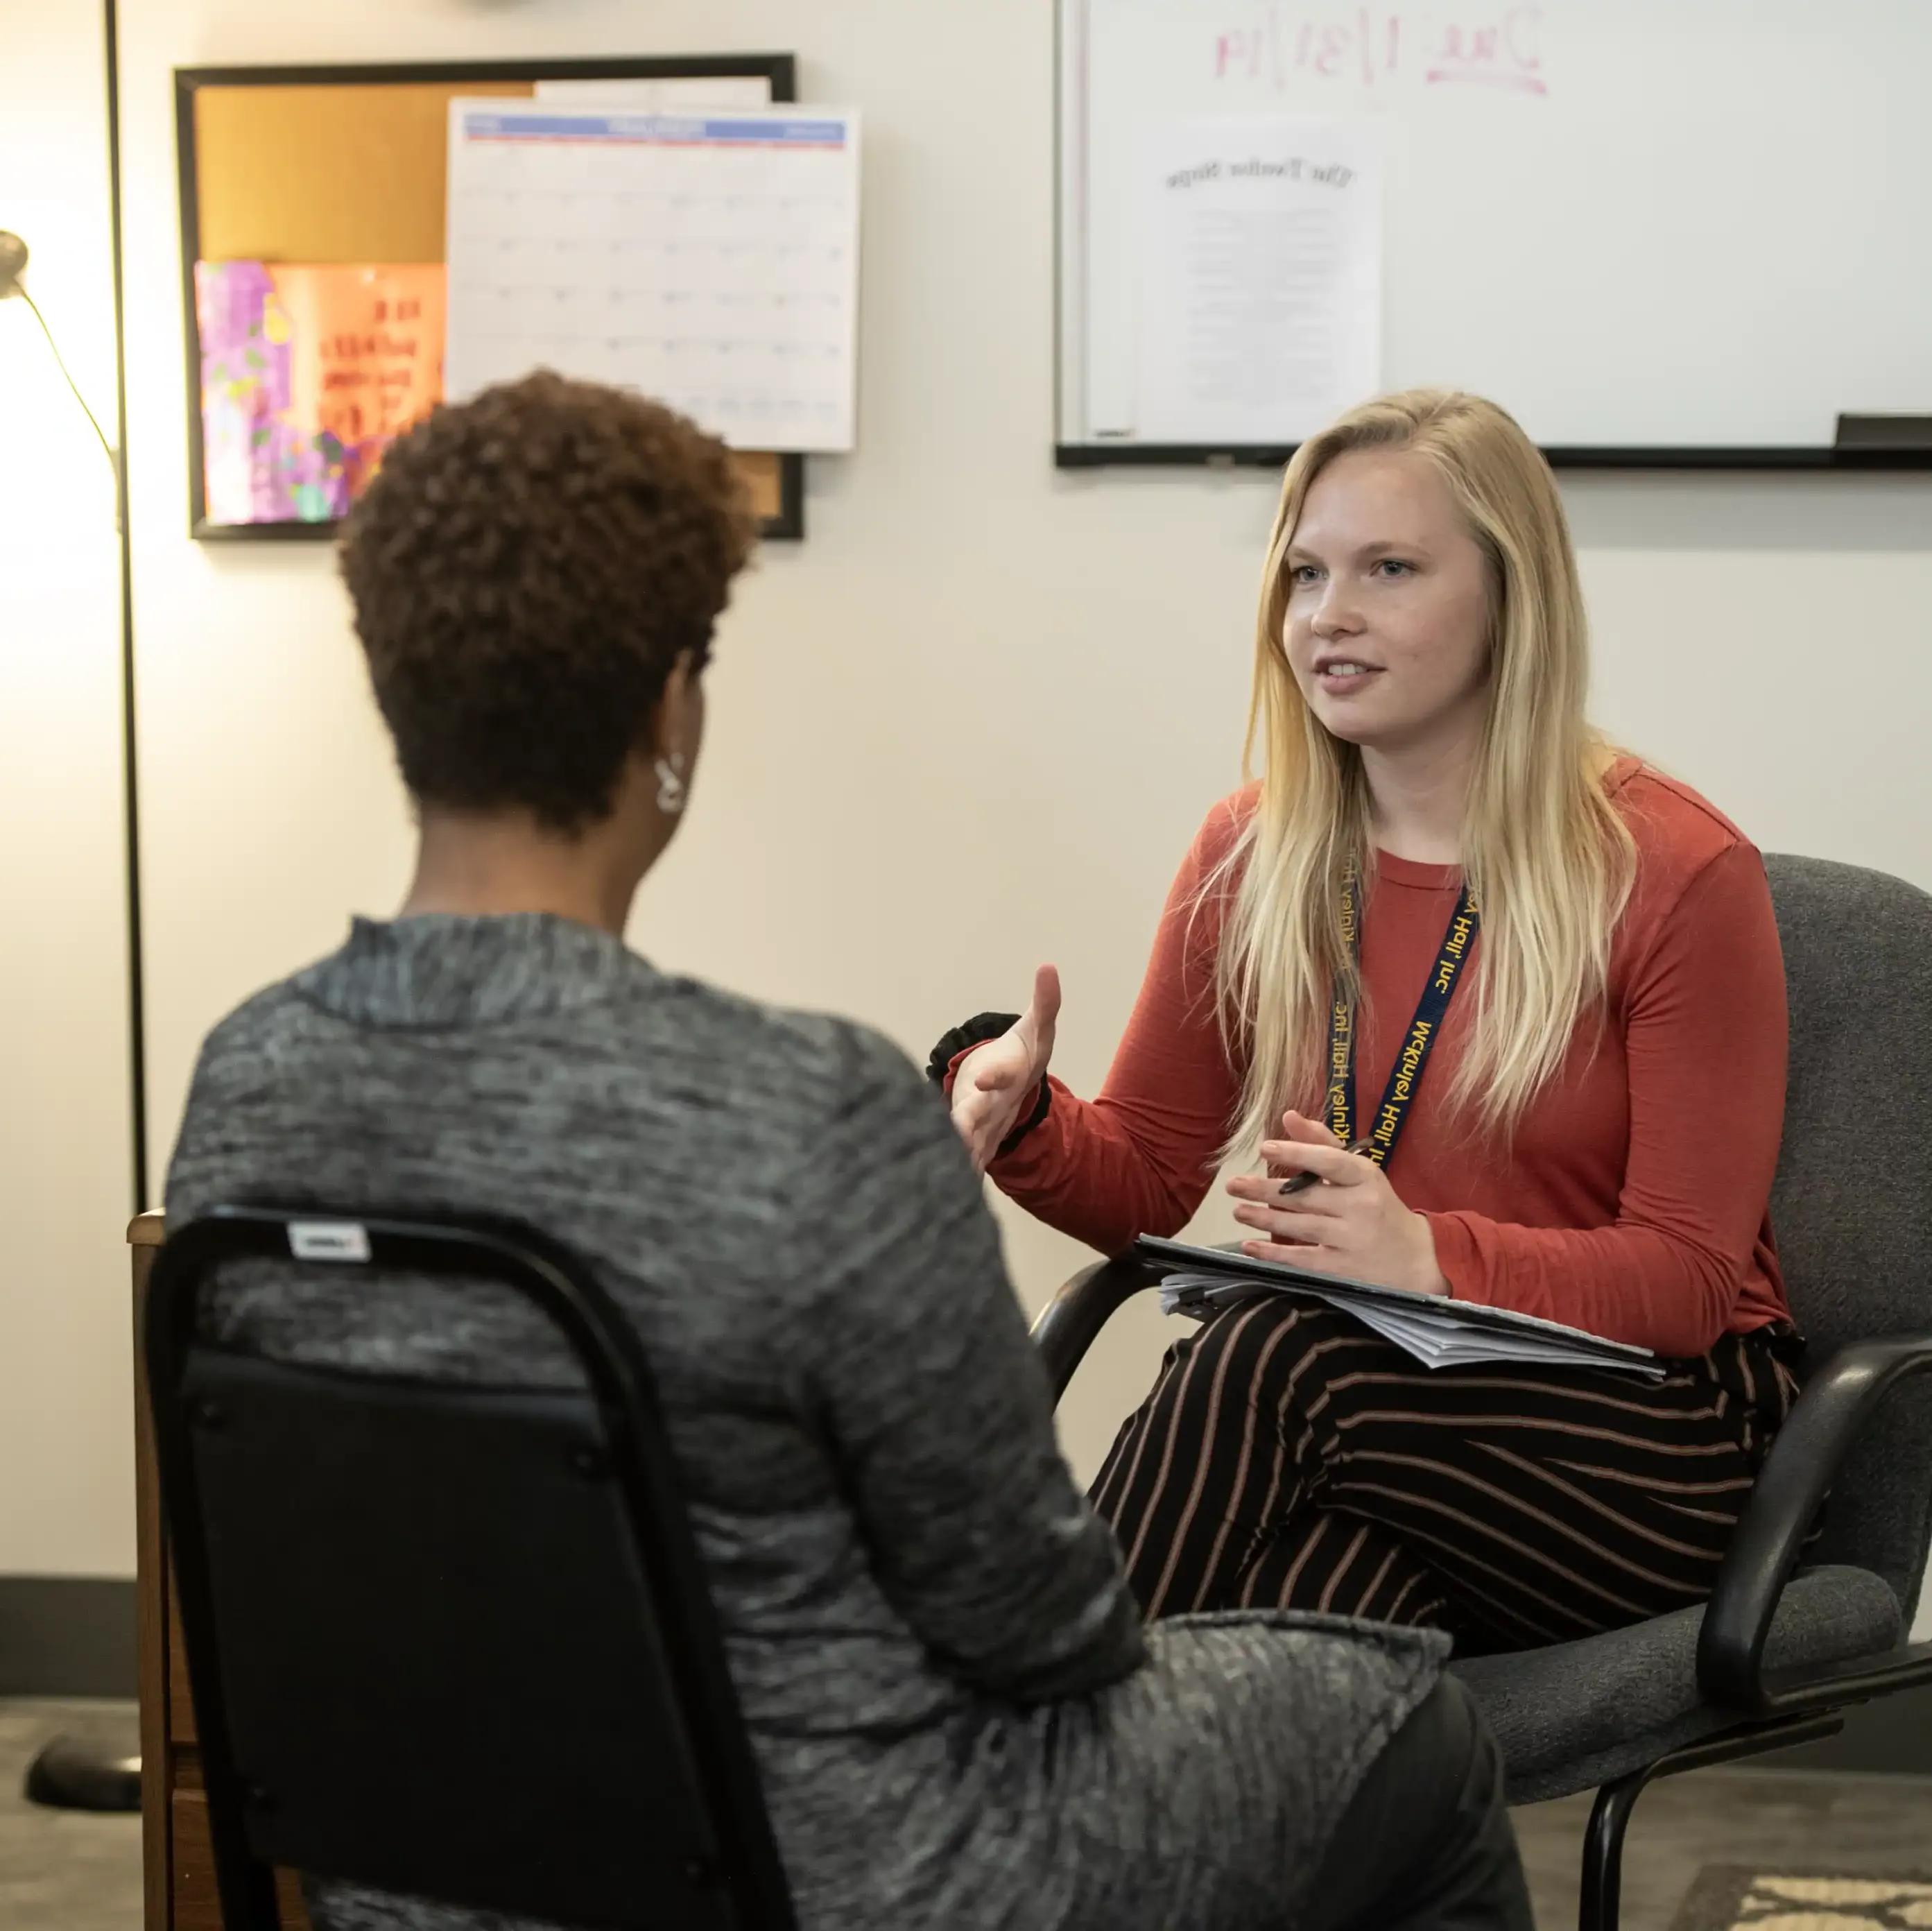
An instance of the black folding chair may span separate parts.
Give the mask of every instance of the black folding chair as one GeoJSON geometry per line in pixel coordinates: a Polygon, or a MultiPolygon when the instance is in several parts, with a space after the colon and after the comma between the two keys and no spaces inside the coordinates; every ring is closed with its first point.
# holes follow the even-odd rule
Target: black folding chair
{"type": "Polygon", "coordinates": [[[278,1931],[275,1866],[442,1902],[569,1926],[692,1931],[788,1931],[795,1921],[646,1360],[632,1328],[580,1263],[536,1231],[509,1221],[228,1206],[170,1234],[151,1276],[145,1347],[226,1931],[278,1931]],[[296,1261],[356,1269],[374,1294],[397,1272],[496,1284],[521,1294],[557,1330],[581,1371],[582,1389],[482,1386],[278,1363],[207,1342],[196,1329],[202,1289],[232,1263],[296,1261]]]}

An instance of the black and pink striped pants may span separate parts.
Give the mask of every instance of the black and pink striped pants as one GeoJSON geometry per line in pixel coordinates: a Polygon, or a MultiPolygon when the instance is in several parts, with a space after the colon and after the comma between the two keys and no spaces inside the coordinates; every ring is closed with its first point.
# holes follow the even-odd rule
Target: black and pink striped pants
{"type": "Polygon", "coordinates": [[[1114,1526],[1132,1587],[1146,1615],[1279,1605],[1445,1628],[1464,1653],[1532,1646],[1594,1634],[1703,1600],[1770,1440],[1795,1399],[1798,1344],[1787,1329],[1726,1338],[1708,1356],[1672,1363],[1660,1382],[1607,1371],[1498,1365],[1430,1370],[1342,1312],[1277,1297],[1226,1310],[1171,1347],[1154,1389],[1124,1425],[1091,1494],[1097,1510],[1114,1526]]]}

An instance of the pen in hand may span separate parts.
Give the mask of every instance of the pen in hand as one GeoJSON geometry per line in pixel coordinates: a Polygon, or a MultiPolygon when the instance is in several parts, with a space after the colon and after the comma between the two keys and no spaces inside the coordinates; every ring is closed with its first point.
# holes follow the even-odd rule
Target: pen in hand
{"type": "MultiPolygon", "coordinates": [[[[1319,1176],[1312,1171],[1304,1170],[1281,1184],[1278,1191],[1280,1197],[1292,1197],[1319,1183],[1319,1176]]],[[[1346,1150],[1350,1155],[1360,1156],[1370,1153],[1375,1143],[1372,1138],[1366,1137],[1357,1140],[1348,1145],[1346,1150]]]]}

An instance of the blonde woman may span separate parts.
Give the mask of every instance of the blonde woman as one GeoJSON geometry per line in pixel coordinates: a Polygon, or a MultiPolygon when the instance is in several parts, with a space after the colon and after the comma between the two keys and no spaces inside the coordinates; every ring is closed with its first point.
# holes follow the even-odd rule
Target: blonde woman
{"type": "Polygon", "coordinates": [[[1230,1181],[1250,1254],[1390,1286],[1516,1309],[1655,1349],[1670,1364],[1660,1383],[1606,1372],[1494,1366],[1430,1372],[1341,1313],[1278,1300],[1224,1311],[1172,1347],[1151,1394],[1124,1425],[1094,1489],[1147,1614],[1282,1605],[1444,1627],[1466,1653],[1572,1638],[1701,1600],[1795,1384],[1798,1358],[1766,1215],[1782,1116],[1787,1026],[1780,952],[1760,854],[1689,788],[1610,749],[1586,724],[1586,631],[1574,555],[1554,477],[1517,425],[1493,404],[1459,393],[1414,391],[1364,405],[1300,447],[1288,468],[1262,595],[1251,734],[1265,749],[1264,775],[1210,812],[1174,883],[1139,1001],[1100,1096],[1084,1102],[1047,1076],[1060,993],[1048,967],[1024,1016],[986,1016],[943,1041],[933,1071],[950,1082],[955,1125],[1002,1189],[1046,1221],[1109,1253],[1189,1220],[1228,1149],[1258,1146],[1264,1171],[1230,1181]],[[1285,1198],[1282,1181],[1307,1173],[1322,1183],[1285,1198]]]}

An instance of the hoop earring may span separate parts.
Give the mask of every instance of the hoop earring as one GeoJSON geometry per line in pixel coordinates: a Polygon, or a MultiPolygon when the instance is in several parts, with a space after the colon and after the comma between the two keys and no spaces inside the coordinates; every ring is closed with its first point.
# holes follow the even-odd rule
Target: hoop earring
{"type": "Polygon", "coordinates": [[[658,781],[656,801],[659,809],[668,815],[676,815],[684,810],[687,797],[687,785],[676,759],[660,756],[656,760],[653,767],[658,781]]]}

